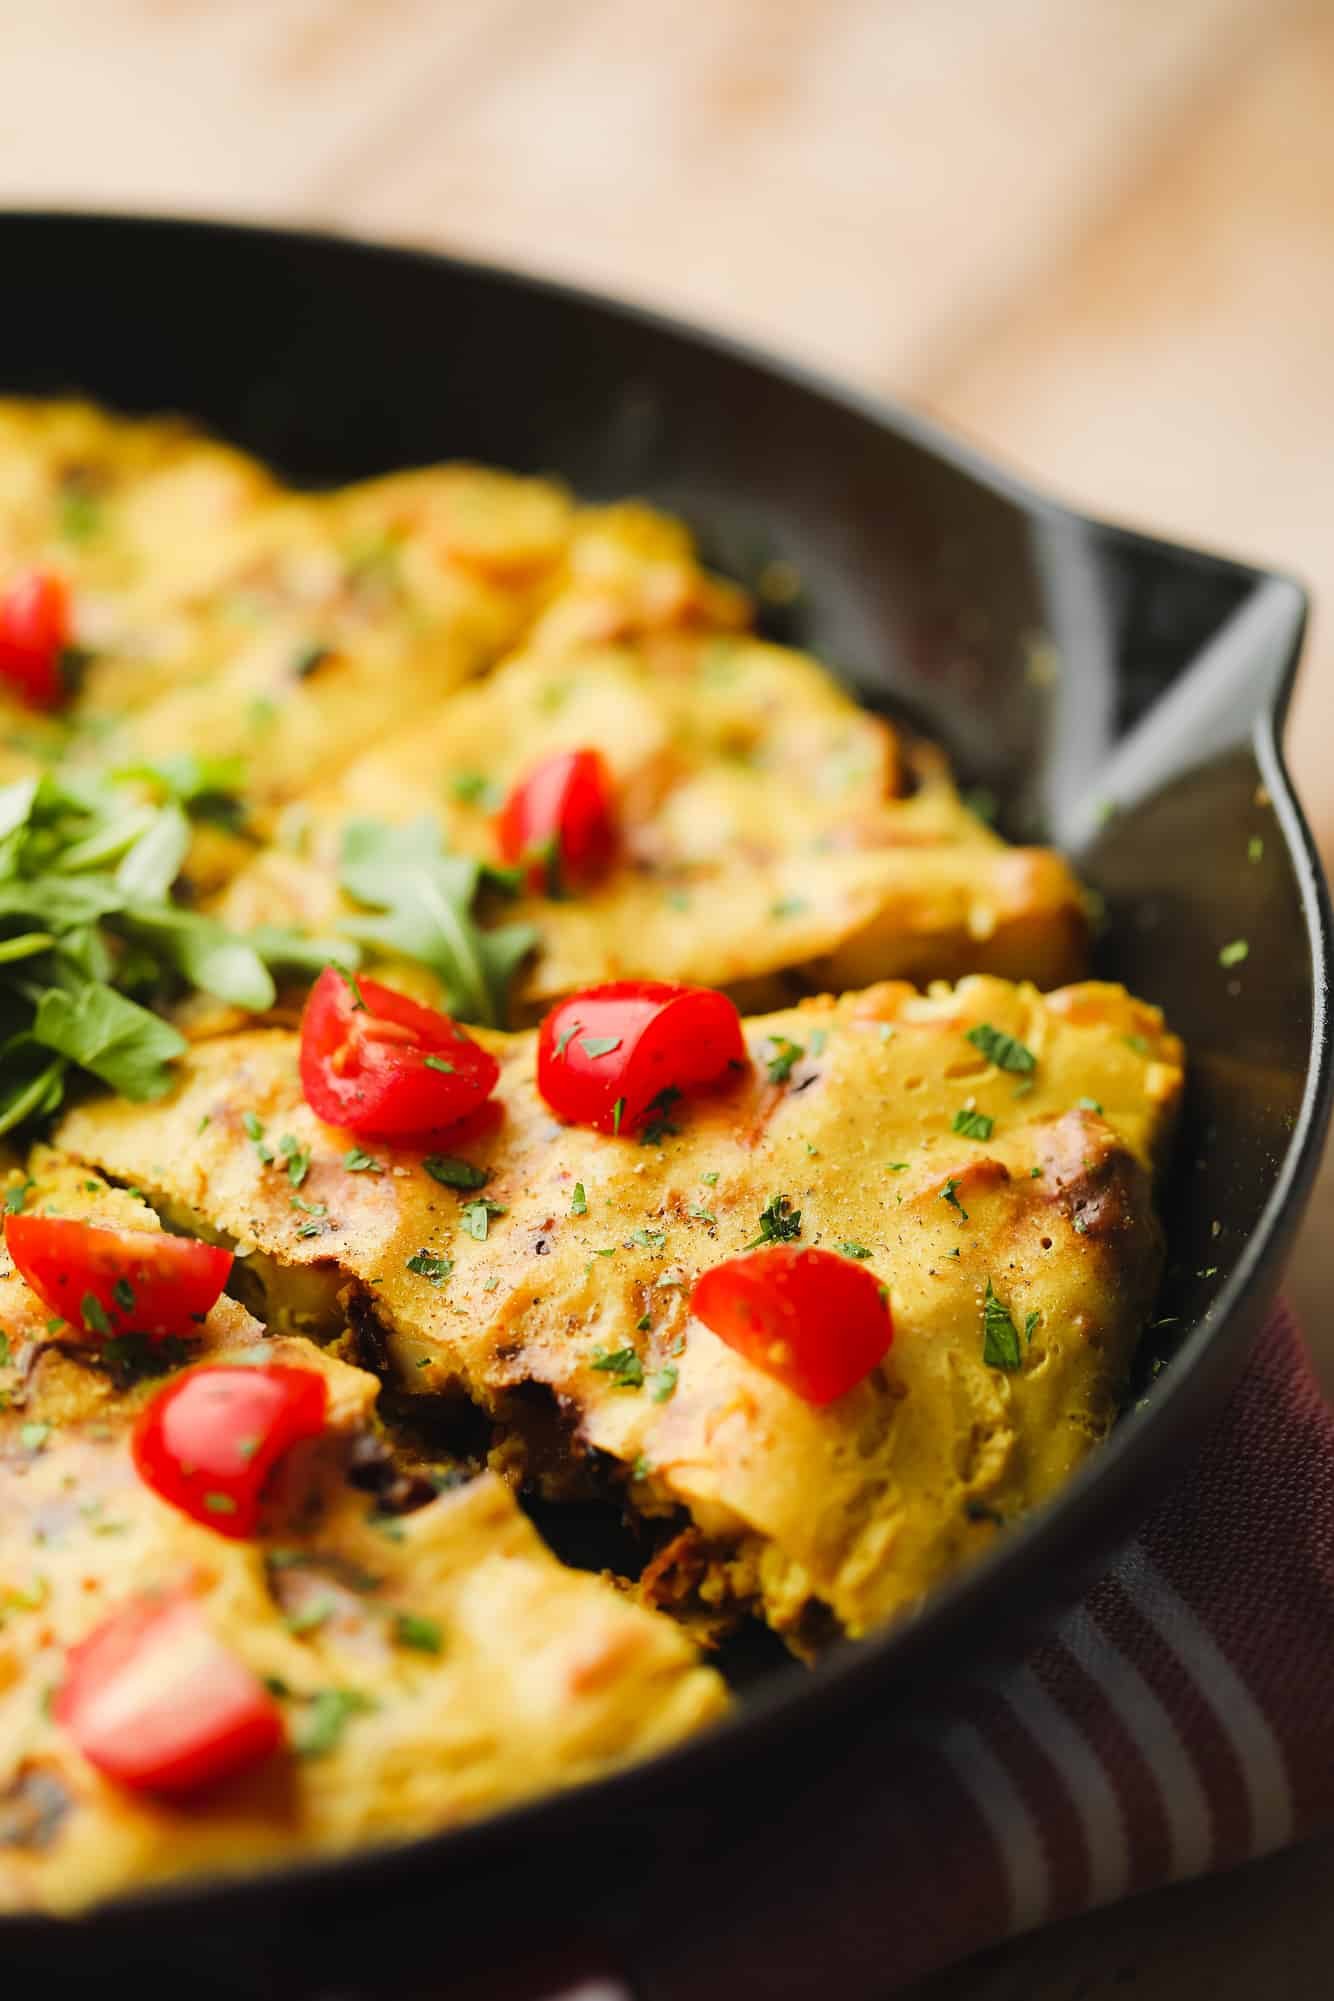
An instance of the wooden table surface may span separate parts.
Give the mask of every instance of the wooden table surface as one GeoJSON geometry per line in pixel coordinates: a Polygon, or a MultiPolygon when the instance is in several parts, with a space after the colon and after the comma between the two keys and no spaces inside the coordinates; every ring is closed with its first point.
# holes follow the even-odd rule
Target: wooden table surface
{"type": "MultiPolygon", "coordinates": [[[[1316,588],[1317,616],[1288,742],[1296,777],[1327,856],[1334,853],[1334,524],[1334,0],[676,0],[88,0],[13,1],[0,9],[0,202],[104,206],[313,220],[477,253],[597,284],[745,333],[929,410],[1062,494],[1106,514],[1296,569],[1316,588]]],[[[1287,2001],[1323,2001],[1334,1986],[1334,1844],[1318,1844],[1227,1879],[1177,1889],[1050,1931],[929,1982],[919,2001],[1242,2001],[1264,1988],[1287,2001]]],[[[1326,1174],[1291,1279],[1329,1386],[1334,1387],[1334,1175],[1326,1174]]]]}

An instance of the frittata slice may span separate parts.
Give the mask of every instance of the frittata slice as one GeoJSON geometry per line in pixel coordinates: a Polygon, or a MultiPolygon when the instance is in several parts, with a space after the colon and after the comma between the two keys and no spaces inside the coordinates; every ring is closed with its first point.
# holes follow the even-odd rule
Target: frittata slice
{"type": "Polygon", "coordinates": [[[296,1037],[279,1029],[229,1037],[191,1049],[172,1097],[150,1107],[96,1100],[63,1120],[61,1144],[185,1219],[202,1218],[258,1258],[257,1279],[282,1293],[287,1270],[355,1284],[356,1304],[407,1388],[426,1396],[465,1392],[530,1441],[540,1480],[558,1419],[557,1471],[573,1452],[613,1462],[635,1508],[692,1524],[672,1560],[800,1640],[826,1614],[854,1636],[909,1608],[1013,1517],[1055,1491],[1109,1426],[1158,1281],[1163,1244],[1152,1201],[1182,1088],[1181,1049],[1158,1012],[1111,985],[1085,984],[1047,994],[980,975],[923,996],[898,983],[748,1021],[752,1069],[732,1087],[671,1114],[643,1143],[558,1125],[535,1092],[533,1036],[478,1035],[503,1063],[496,1106],[450,1149],[476,1171],[406,1148],[355,1149],[307,1110],[298,1083],[296,1037]],[[689,1314],[691,1283],[704,1268],[774,1234],[860,1259],[889,1288],[896,1333],[886,1363],[834,1404],[814,1409],[724,1345],[689,1314]],[[289,1135],[312,1156],[300,1210],[254,1134],[289,1135]],[[999,1311],[1018,1335],[1017,1367],[996,1366],[986,1327],[999,1311]]]}
{"type": "MultiPolygon", "coordinates": [[[[172,1877],[253,1871],[278,1860],[440,1830],[530,1796],[573,1784],[673,1743],[721,1714],[725,1690],[675,1624],[555,1561],[500,1480],[485,1473],[394,1514],[396,1484],[432,1494],[422,1479],[397,1483],[375,1426],[376,1378],[295,1337],[269,1337],[234,1300],[221,1299],[191,1345],[190,1360],[271,1360],[323,1373],[331,1407],[325,1437],[292,1450],[277,1470],[256,1541],[231,1541],[177,1511],[142,1484],[128,1454],[128,1428],[161,1379],[126,1381],[155,1351],[100,1358],[62,1336],[4,1258],[0,1263],[0,1323],[5,1330],[0,1438],[6,1501],[0,1525],[0,1911],[69,1911],[172,1877]],[[129,1597],[180,1589],[195,1596],[213,1635],[281,1693],[290,1747],[254,1771],[177,1804],[130,1791],[92,1769],[48,1711],[48,1693],[61,1681],[64,1652],[129,1597]]],[[[31,1162],[27,1206],[137,1229],[157,1227],[141,1201],[47,1152],[31,1162]]]]}
{"type": "Polygon", "coordinates": [[[600,749],[614,778],[621,851],[606,878],[566,896],[525,896],[499,907],[505,920],[533,924],[540,942],[515,994],[516,1018],[529,1019],[560,995],[612,978],[650,976],[726,987],[749,1005],[896,976],[917,982],[985,970],[1054,987],[1082,972],[1088,931],[1080,889],[1066,863],[1049,850],[1008,847],[965,807],[939,754],[908,746],[888,723],[862,709],[815,660],[746,635],[676,631],[640,635],[631,643],[536,644],[479,683],[402,727],[304,800],[294,842],[261,855],[231,888],[221,912],[236,927],[281,921],[323,931],[349,909],[337,887],[343,829],[356,820],[435,823],[449,850],[496,861],[495,812],[513,784],[540,760],[562,750],[600,749]]]}

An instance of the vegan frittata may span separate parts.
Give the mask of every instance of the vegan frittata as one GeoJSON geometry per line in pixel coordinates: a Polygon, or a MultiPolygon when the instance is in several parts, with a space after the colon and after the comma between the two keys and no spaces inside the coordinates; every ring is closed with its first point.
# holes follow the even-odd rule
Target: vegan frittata
{"type": "Polygon", "coordinates": [[[815,659],[755,636],[746,592],[703,569],[686,529],[638,502],[588,508],[551,480],[453,464],[308,495],[178,422],[116,418],[81,404],[0,402],[0,1134],[7,1149],[0,1323],[0,1911],[74,1911],[141,1885],[434,1832],[665,1748],[725,1714],[728,1636],[763,1623],[802,1659],[899,1618],[1059,1486],[1112,1426],[1164,1259],[1156,1205],[1182,1091],[1183,1050],[1155,1007],[1086,977],[1087,899],[1059,855],[1007,845],[963,803],[942,752],[860,708],[815,659]],[[573,1502],[617,1525],[601,1574],[574,1568],[544,1538],[573,1502]]]}

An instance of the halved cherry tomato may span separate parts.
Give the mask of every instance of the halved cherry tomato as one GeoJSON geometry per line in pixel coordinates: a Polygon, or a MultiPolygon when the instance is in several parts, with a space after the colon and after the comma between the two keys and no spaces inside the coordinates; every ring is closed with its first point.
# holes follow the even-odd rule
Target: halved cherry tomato
{"type": "Polygon", "coordinates": [[[325,1427],[328,1397],[324,1379],[316,1370],[279,1365],[254,1367],[203,1366],[184,1373],[156,1395],[137,1420],[132,1439],[132,1455],[144,1483],[183,1512],[230,1538],[245,1539],[255,1533],[262,1490],[275,1463],[298,1441],[319,1436],[325,1427]]]}
{"type": "Polygon", "coordinates": [[[51,1310],[94,1339],[134,1332],[156,1337],[192,1335],[220,1295],[231,1268],[232,1254],[227,1250],[168,1233],[110,1228],[78,1220],[20,1213],[6,1218],[4,1239],[22,1278],[51,1310]]]}
{"type": "Polygon", "coordinates": [[[448,1016],[370,979],[351,979],[331,966],[323,969],[308,998],[301,1023],[300,1076],[306,1102],[323,1121],[362,1136],[388,1138],[423,1136],[446,1129],[472,1113],[489,1096],[499,1076],[499,1064],[448,1016]]]}
{"type": "Polygon", "coordinates": [[[885,1357],[893,1339],[893,1320],[884,1289],[861,1264],[822,1249],[778,1245],[732,1259],[706,1270],[694,1284],[690,1311],[732,1348],[808,1402],[822,1406],[845,1394],[885,1357]]]}
{"type": "Polygon", "coordinates": [[[587,884],[605,872],[614,855],[617,839],[614,783],[601,753],[592,748],[552,754],[538,763],[513,787],[496,823],[501,857],[511,865],[527,864],[526,884],[533,893],[560,894],[563,889],[587,884]]]}
{"type": "Polygon", "coordinates": [[[215,1638],[192,1599],[178,1594],[168,1598],[135,1598],[109,1617],[67,1655],[65,1678],[54,1700],[52,1715],[69,1733],[85,1758],[106,1776],[131,1789],[165,1795],[185,1794],[232,1776],[269,1758],[285,1739],[279,1707],[256,1675],[215,1638]]]}
{"type": "Polygon", "coordinates": [[[0,680],[8,684],[31,708],[54,709],[62,703],[68,691],[61,669],[63,652],[72,640],[68,590],[63,579],[52,572],[35,570],[18,575],[0,595],[0,680]]]}
{"type": "Polygon", "coordinates": [[[708,1085],[749,1062],[739,1016],[733,1002],[712,989],[650,981],[622,981],[588,989],[556,1005],[543,1020],[538,1037],[537,1080],[541,1096],[562,1119],[604,1132],[628,1131],[644,1122],[654,1108],[668,1110],[673,1097],[708,1085]]]}

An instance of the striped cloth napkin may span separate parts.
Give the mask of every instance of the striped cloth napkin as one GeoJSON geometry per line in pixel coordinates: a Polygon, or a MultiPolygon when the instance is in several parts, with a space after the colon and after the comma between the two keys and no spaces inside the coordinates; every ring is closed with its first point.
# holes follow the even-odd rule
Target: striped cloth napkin
{"type": "Polygon", "coordinates": [[[1234,1865],[1334,1823],[1334,1428],[1287,1312],[1277,1309],[1209,1445],[1098,1586],[1021,1661],[962,1674],[927,1705],[870,1726],[836,1766],[794,1786],[783,1812],[767,1787],[758,1823],[725,1857],[683,1854],[665,1887],[674,1921],[626,1939],[616,1977],[577,1972],[522,1990],[568,2001],[718,2001],[752,1993],[773,2001],[881,2001],[912,1980],[1006,1937],[1154,1885],[1234,1865]]]}

